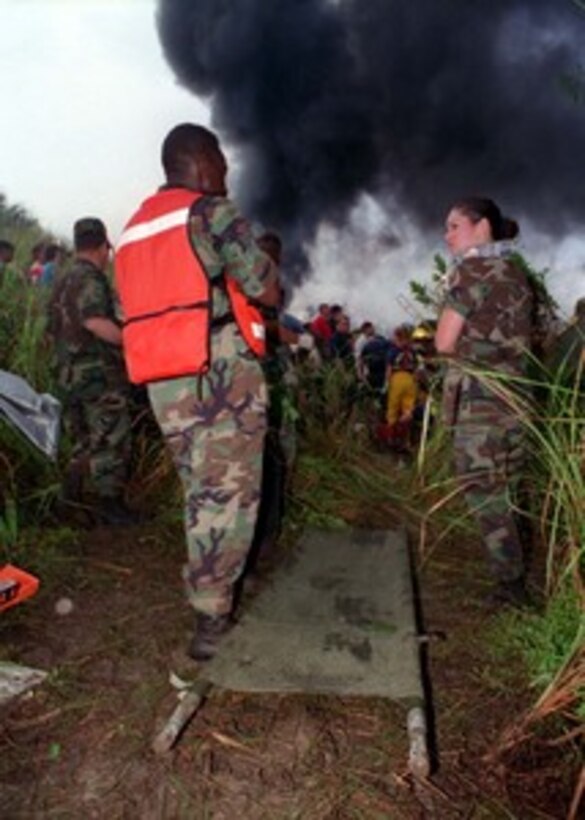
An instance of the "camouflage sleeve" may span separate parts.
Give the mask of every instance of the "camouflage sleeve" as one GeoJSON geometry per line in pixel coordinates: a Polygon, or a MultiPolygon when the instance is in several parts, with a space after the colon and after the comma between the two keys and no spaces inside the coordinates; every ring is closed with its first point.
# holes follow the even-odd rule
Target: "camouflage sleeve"
{"type": "Polygon", "coordinates": [[[486,298],[489,288],[487,284],[482,280],[481,265],[475,265],[476,260],[470,259],[462,262],[453,269],[446,295],[445,305],[467,319],[477,311],[486,298]]]}
{"type": "Polygon", "coordinates": [[[110,301],[108,297],[107,283],[96,276],[86,275],[82,280],[77,295],[77,305],[79,314],[83,320],[98,317],[111,318],[110,301]]]}
{"type": "Polygon", "coordinates": [[[236,207],[230,200],[223,198],[208,198],[203,210],[196,208],[191,217],[191,234],[202,261],[211,276],[219,270],[236,281],[247,296],[253,298],[260,296],[269,284],[277,278],[277,267],[258,246],[249,223],[239,212],[236,207]]]}

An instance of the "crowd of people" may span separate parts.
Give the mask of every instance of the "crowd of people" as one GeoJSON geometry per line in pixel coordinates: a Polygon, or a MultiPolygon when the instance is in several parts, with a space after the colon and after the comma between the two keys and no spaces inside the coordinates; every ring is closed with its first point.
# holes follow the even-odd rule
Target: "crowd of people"
{"type": "MultiPolygon", "coordinates": [[[[32,248],[30,261],[23,274],[27,282],[35,286],[39,285],[51,287],[55,281],[58,272],[63,270],[69,254],[68,250],[61,242],[50,239],[35,243],[32,248]]],[[[15,254],[15,247],[13,242],[7,239],[0,239],[0,278],[6,269],[12,265],[15,254]]]]}
{"type": "MultiPolygon", "coordinates": [[[[379,402],[379,417],[374,434],[392,450],[408,451],[437,367],[437,353],[449,363],[443,392],[444,422],[453,432],[456,474],[479,526],[500,601],[522,605],[526,599],[523,532],[510,496],[520,481],[524,454],[522,430],[510,406],[468,366],[482,366],[518,379],[524,375],[531,342],[534,293],[525,272],[514,258],[512,241],[519,229],[490,199],[468,198],[454,204],[447,217],[446,241],[456,260],[447,282],[444,307],[437,324],[401,325],[385,336],[368,320],[355,329],[343,305],[324,303],[307,323],[285,312],[279,271],[283,249],[277,234],[258,235],[226,194],[227,163],[215,134],[200,126],[183,124],[169,132],[162,146],[163,185],[140,204],[128,221],[115,251],[115,289],[105,274],[113,255],[105,224],[97,217],[85,217],[74,223],[72,264],[62,273],[63,247],[53,243],[36,246],[27,275],[32,285],[51,288],[48,311],[65,419],[74,445],[63,492],[74,500],[82,498],[88,478],[97,497],[100,521],[112,524],[132,524],[136,517],[123,496],[127,478],[130,425],[128,406],[130,383],[145,388],[154,415],[183,485],[187,557],[184,574],[188,598],[197,616],[189,654],[198,661],[208,660],[233,622],[237,588],[263,518],[262,503],[279,484],[280,445],[273,432],[282,424],[274,394],[282,375],[270,376],[280,347],[320,368],[333,364],[352,374],[379,402]]],[[[1,266],[10,264],[14,250],[8,241],[0,241],[1,266]]]]}
{"type": "Polygon", "coordinates": [[[402,323],[386,334],[378,332],[373,322],[368,320],[361,323],[357,329],[352,329],[351,318],[340,305],[321,303],[316,315],[305,327],[305,332],[310,334],[314,344],[317,360],[323,363],[338,362],[354,373],[358,384],[367,388],[368,392],[376,398],[380,408],[376,425],[372,432],[374,438],[388,449],[400,453],[408,452],[416,440],[416,432],[425,410],[431,384],[437,373],[436,352],[434,348],[434,322],[430,320],[418,324],[402,323]]]}

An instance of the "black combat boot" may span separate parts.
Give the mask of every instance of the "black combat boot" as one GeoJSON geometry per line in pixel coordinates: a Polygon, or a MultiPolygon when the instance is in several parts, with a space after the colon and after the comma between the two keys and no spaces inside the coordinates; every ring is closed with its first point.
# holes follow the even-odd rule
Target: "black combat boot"
{"type": "Polygon", "coordinates": [[[508,606],[519,609],[524,609],[532,607],[534,603],[526,587],[525,580],[523,576],[511,581],[500,581],[493,590],[489,597],[489,602],[495,606],[508,606]]]}
{"type": "Polygon", "coordinates": [[[96,513],[96,517],[97,523],[108,526],[121,527],[137,525],[141,523],[142,519],[139,513],[130,509],[122,498],[118,497],[103,497],[100,501],[96,513]]]}
{"type": "Polygon", "coordinates": [[[61,492],[61,499],[64,503],[71,504],[81,504],[83,499],[84,475],[85,471],[81,462],[78,460],[70,463],[66,468],[62,483],[61,492]]]}
{"type": "Polygon", "coordinates": [[[215,655],[219,643],[221,639],[230,629],[235,624],[230,615],[223,615],[213,616],[202,613],[198,613],[193,637],[188,649],[188,655],[194,660],[201,662],[208,661],[215,655]]]}

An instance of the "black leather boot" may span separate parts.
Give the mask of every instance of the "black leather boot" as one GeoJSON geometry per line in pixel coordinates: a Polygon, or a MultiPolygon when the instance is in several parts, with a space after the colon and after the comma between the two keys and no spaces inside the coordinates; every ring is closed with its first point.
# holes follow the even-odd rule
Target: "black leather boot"
{"type": "Polygon", "coordinates": [[[500,581],[493,590],[488,598],[493,605],[510,606],[519,609],[529,608],[535,605],[526,587],[524,577],[520,577],[511,581],[500,581]]]}
{"type": "Polygon", "coordinates": [[[201,662],[208,661],[215,655],[219,643],[221,639],[230,629],[235,624],[230,615],[211,616],[203,613],[198,613],[193,638],[188,649],[188,655],[194,660],[201,662]]]}
{"type": "Polygon", "coordinates": [[[98,522],[107,526],[116,526],[120,527],[131,526],[141,523],[142,518],[139,513],[129,508],[126,504],[124,500],[118,497],[100,499],[99,507],[96,512],[96,517],[98,522]]]}

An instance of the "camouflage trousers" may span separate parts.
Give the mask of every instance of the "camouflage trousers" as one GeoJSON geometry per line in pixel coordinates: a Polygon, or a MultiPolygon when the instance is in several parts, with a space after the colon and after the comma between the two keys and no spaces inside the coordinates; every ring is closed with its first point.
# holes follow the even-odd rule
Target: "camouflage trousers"
{"type": "Polygon", "coordinates": [[[188,558],[183,574],[189,600],[196,611],[211,615],[229,614],[233,604],[234,585],[243,571],[253,538],[260,498],[263,447],[266,428],[266,385],[260,364],[247,349],[232,324],[212,333],[212,366],[208,372],[200,376],[185,377],[149,384],[148,390],[152,408],[163,434],[182,482],[185,500],[184,513],[188,558]]]}
{"type": "Polygon", "coordinates": [[[482,423],[466,420],[456,424],[454,432],[455,467],[457,476],[462,485],[466,501],[479,527],[491,571],[498,581],[512,581],[524,575],[523,550],[513,505],[513,497],[519,485],[524,458],[522,429],[508,416],[482,423]]]}
{"type": "Polygon", "coordinates": [[[83,391],[70,390],[65,400],[64,427],[74,445],[68,469],[68,484],[72,496],[81,495],[84,478],[89,474],[91,485],[96,494],[104,498],[112,498],[122,495],[126,484],[131,450],[131,424],[128,406],[128,393],[124,390],[109,389],[105,387],[102,392],[85,395],[83,391]]]}

